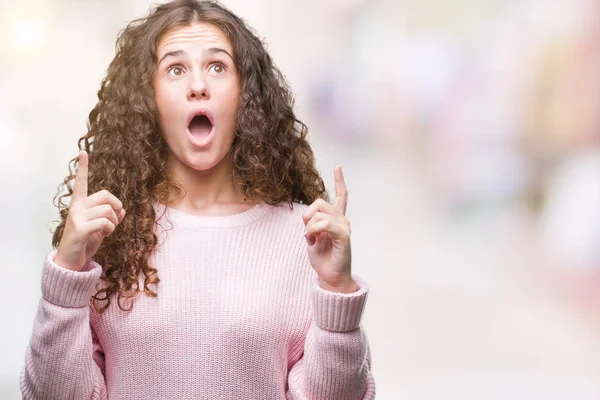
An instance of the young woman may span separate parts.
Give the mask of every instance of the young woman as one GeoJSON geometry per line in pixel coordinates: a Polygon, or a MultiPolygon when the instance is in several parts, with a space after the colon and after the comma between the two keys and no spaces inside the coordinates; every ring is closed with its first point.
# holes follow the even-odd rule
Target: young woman
{"type": "Polygon", "coordinates": [[[260,41],[240,18],[215,2],[184,0],[158,6],[146,18],[134,21],[118,36],[117,51],[98,94],[99,100],[89,116],[89,132],[79,140],[81,151],[64,182],[68,192],[57,198],[62,219],[53,236],[54,249],[44,261],[41,298],[21,380],[22,396],[27,399],[373,399],[375,394],[368,342],[360,322],[369,289],[363,280],[351,274],[350,223],[346,217],[347,191],[340,167],[334,169],[336,199],[330,204],[307,139],[307,127],[294,116],[292,94],[260,41]]]}

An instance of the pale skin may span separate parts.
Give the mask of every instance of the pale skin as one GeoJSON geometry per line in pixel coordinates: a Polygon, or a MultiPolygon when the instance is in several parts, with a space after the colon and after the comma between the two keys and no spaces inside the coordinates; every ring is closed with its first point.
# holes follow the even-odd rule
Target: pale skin
{"type": "Polygon", "coordinates": [[[104,238],[112,234],[118,225],[124,219],[126,212],[120,200],[108,191],[103,190],[88,196],[88,155],[85,151],[81,151],[79,157],[79,165],[75,180],[69,211],[64,230],[54,261],[58,265],[64,268],[76,271],[80,271],[98,250],[104,238]]]}
{"type": "Polygon", "coordinates": [[[311,264],[319,276],[320,286],[327,290],[336,292],[349,293],[357,290],[355,283],[351,276],[351,244],[350,237],[351,233],[350,222],[346,216],[348,193],[341,166],[336,166],[334,170],[335,192],[335,199],[333,205],[322,199],[317,199],[307,208],[302,217],[306,227],[305,233],[308,243],[308,255],[311,264]]]}
{"type": "Polygon", "coordinates": [[[228,39],[220,30],[209,24],[193,24],[171,30],[162,36],[157,49],[157,64],[153,78],[154,97],[159,113],[159,125],[169,149],[169,174],[188,192],[186,197],[170,199],[169,206],[191,214],[200,215],[225,215],[243,212],[255,205],[245,201],[241,189],[232,181],[233,167],[230,149],[235,136],[235,126],[240,88],[240,81],[233,58],[233,47],[228,39]],[[198,109],[209,110],[213,118],[214,139],[208,148],[201,149],[195,148],[188,138],[188,115],[198,109]]]}
{"type": "MultiPolygon", "coordinates": [[[[157,50],[157,59],[165,61],[158,63],[154,81],[155,99],[159,113],[159,124],[170,151],[169,165],[171,174],[184,188],[187,195],[169,204],[191,214],[214,215],[232,215],[245,211],[253,205],[244,202],[241,189],[233,184],[231,177],[233,166],[230,152],[235,126],[234,122],[239,93],[239,78],[232,59],[232,45],[219,29],[207,24],[195,24],[174,29],[162,37],[157,50]],[[208,149],[196,149],[188,143],[186,115],[196,107],[205,107],[212,112],[214,118],[215,140],[208,149]]],[[[333,205],[319,198],[309,206],[302,216],[306,231],[307,249],[310,262],[319,277],[320,286],[326,290],[345,293],[353,292],[357,289],[351,275],[350,225],[346,212],[348,194],[341,167],[336,165],[334,172],[336,198],[333,205]]],[[[79,272],[99,249],[103,239],[113,233],[126,214],[120,200],[104,189],[88,197],[88,153],[81,151],[69,213],[55,259],[56,265],[79,272]]]]}

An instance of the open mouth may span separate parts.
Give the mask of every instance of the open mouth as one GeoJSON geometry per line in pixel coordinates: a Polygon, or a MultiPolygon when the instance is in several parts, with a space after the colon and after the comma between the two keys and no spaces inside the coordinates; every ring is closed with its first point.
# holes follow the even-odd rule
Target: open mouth
{"type": "Polygon", "coordinates": [[[210,135],[213,126],[209,118],[205,115],[195,115],[192,119],[189,125],[189,130],[192,136],[200,140],[204,139],[210,135]]]}

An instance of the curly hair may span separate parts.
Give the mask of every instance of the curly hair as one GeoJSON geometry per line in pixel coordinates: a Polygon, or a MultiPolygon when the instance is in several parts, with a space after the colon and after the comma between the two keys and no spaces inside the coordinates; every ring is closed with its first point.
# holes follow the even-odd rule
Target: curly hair
{"type": "MultiPolygon", "coordinates": [[[[179,0],[154,7],[147,16],[133,21],[119,33],[116,44],[116,53],[101,84],[96,105],[90,112],[86,135],[78,140],[79,148],[89,152],[88,188],[91,193],[106,189],[122,201],[127,214],[114,232],[104,240],[94,258],[103,268],[100,285],[91,300],[94,309],[102,314],[116,295],[119,308],[124,311],[132,310],[134,298],[141,292],[156,298],[157,294],[151,287],[159,282],[158,270],[148,262],[157,245],[155,202],[167,204],[171,195],[184,190],[168,175],[167,160],[169,152],[158,125],[158,116],[152,84],[157,62],[157,47],[162,37],[173,29],[198,23],[208,23],[220,29],[232,43],[234,63],[240,78],[240,93],[235,135],[231,148],[234,170],[234,182],[240,186],[247,200],[275,205],[284,202],[310,204],[318,198],[329,199],[323,181],[315,166],[314,155],[308,142],[306,125],[296,118],[293,110],[294,99],[288,84],[259,39],[243,20],[215,1],[179,0]],[[142,273],[144,277],[143,289],[139,287],[142,273]]],[[[69,175],[64,179],[54,200],[61,217],[51,239],[55,249],[60,242],[69,210],[64,198],[72,197],[74,180],[79,161],[77,157],[69,161],[69,175]]]]}

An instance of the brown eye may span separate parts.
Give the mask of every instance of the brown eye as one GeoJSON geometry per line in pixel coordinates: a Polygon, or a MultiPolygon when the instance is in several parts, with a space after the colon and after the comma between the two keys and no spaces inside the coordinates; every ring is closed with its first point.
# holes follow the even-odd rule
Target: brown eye
{"type": "Polygon", "coordinates": [[[183,71],[181,67],[179,66],[173,66],[168,69],[168,74],[178,76],[182,75],[183,71]]]}
{"type": "Polygon", "coordinates": [[[217,64],[213,64],[211,68],[215,73],[220,74],[224,72],[225,72],[225,66],[219,63],[215,63],[217,64]]]}

